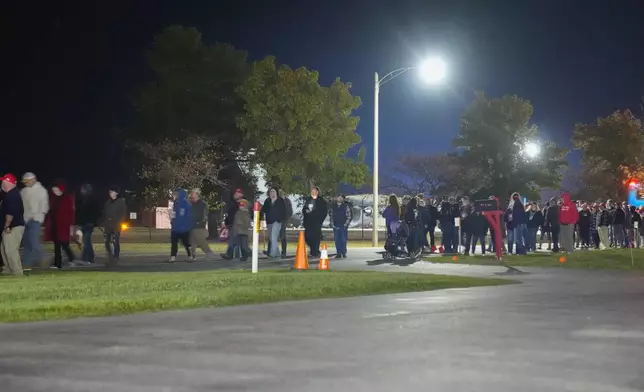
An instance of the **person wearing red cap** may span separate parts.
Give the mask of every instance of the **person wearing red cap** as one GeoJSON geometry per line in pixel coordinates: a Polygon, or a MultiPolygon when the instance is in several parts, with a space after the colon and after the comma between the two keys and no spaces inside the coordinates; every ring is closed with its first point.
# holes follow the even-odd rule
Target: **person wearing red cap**
{"type": "Polygon", "coordinates": [[[17,188],[17,182],[14,174],[6,174],[1,179],[1,188],[6,194],[2,203],[2,220],[3,224],[2,239],[0,246],[0,250],[4,263],[4,270],[11,275],[19,276],[23,275],[22,265],[19,250],[25,226],[23,201],[17,188]]]}
{"type": "Polygon", "coordinates": [[[64,251],[68,258],[71,265],[77,265],[74,254],[70,247],[70,239],[75,223],[74,201],[72,196],[66,193],[66,185],[60,181],[52,187],[52,194],[50,198],[50,208],[45,221],[45,241],[53,241],[54,245],[54,264],[51,268],[62,269],[62,251],[64,251]]]}

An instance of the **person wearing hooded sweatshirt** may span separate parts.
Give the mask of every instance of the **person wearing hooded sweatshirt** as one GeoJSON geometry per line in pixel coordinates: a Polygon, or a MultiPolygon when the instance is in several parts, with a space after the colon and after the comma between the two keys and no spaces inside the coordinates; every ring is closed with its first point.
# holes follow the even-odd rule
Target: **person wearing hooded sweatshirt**
{"type": "Polygon", "coordinates": [[[578,221],[579,217],[579,212],[576,205],[571,201],[570,194],[565,192],[561,195],[562,201],[559,214],[559,220],[561,227],[561,244],[564,251],[570,253],[574,251],[574,228],[578,221]]]}
{"type": "Polygon", "coordinates": [[[192,217],[192,209],[187,197],[187,192],[183,189],[177,189],[174,194],[174,198],[173,209],[171,213],[171,256],[169,260],[170,263],[175,262],[178,251],[178,243],[180,240],[186,251],[189,263],[194,260],[190,247],[190,232],[193,226],[192,217]]]}
{"type": "Polygon", "coordinates": [[[105,242],[105,246],[108,257],[108,266],[118,262],[120,255],[120,240],[121,228],[126,218],[127,212],[127,206],[124,199],[119,197],[120,188],[116,186],[110,186],[108,193],[108,200],[105,204],[103,210],[102,215],[99,221],[104,230],[105,242]]]}
{"type": "Polygon", "coordinates": [[[339,195],[336,199],[336,203],[333,204],[330,211],[330,218],[331,224],[334,234],[334,239],[337,253],[336,258],[339,259],[347,257],[348,228],[353,218],[352,206],[346,201],[346,197],[343,195],[339,195]]]}
{"type": "Polygon", "coordinates": [[[100,218],[101,212],[101,208],[93,193],[92,186],[89,184],[83,184],[80,189],[80,196],[76,201],[76,223],[80,228],[82,234],[83,246],[81,260],[91,263],[95,263],[95,254],[92,242],[92,236],[94,229],[100,218]]]}
{"type": "Polygon", "coordinates": [[[41,242],[41,227],[49,210],[49,198],[47,190],[41,184],[33,173],[29,172],[23,175],[22,180],[25,186],[20,192],[24,207],[25,232],[23,236],[24,254],[24,263],[26,268],[42,262],[45,258],[41,242]]]}
{"type": "Polygon", "coordinates": [[[322,233],[321,229],[328,212],[328,207],[326,202],[321,195],[318,187],[313,187],[311,191],[311,196],[306,200],[302,211],[303,219],[303,223],[305,230],[305,238],[310,250],[310,256],[315,257],[320,257],[320,244],[322,233]]]}
{"type": "Polygon", "coordinates": [[[49,199],[50,203],[49,211],[45,220],[45,241],[53,241],[54,245],[54,265],[52,268],[62,269],[62,250],[66,254],[71,265],[76,265],[75,257],[70,247],[70,240],[75,222],[75,213],[74,198],[69,194],[65,193],[66,187],[63,182],[59,182],[52,187],[52,195],[49,199]]]}

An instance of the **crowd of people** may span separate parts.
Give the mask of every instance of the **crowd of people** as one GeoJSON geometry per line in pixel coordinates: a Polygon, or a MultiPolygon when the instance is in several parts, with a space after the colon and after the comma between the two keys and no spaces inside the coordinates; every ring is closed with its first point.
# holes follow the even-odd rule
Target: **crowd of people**
{"type": "MultiPolygon", "coordinates": [[[[644,209],[611,200],[599,202],[572,201],[569,193],[562,193],[560,197],[553,197],[541,207],[535,200],[524,204],[519,193],[513,193],[503,214],[500,228],[503,239],[503,252],[523,254],[543,249],[544,240],[549,251],[570,253],[577,249],[597,249],[639,247],[644,245],[644,230],[640,227],[644,213],[644,209]]],[[[410,229],[407,244],[410,254],[441,251],[446,254],[458,253],[461,245],[465,255],[475,252],[480,242],[482,254],[495,250],[493,239],[486,245],[488,234],[493,238],[493,233],[486,217],[474,208],[467,196],[458,200],[454,197],[447,197],[440,201],[420,195],[414,197],[404,196],[401,204],[396,196],[392,194],[383,213],[388,235],[392,235],[391,225],[402,220],[410,229]],[[435,235],[436,227],[442,232],[442,243],[440,247],[436,246],[435,235]]]]}
{"type": "Polygon", "coordinates": [[[37,179],[34,173],[27,172],[22,177],[23,188],[19,190],[17,178],[12,174],[7,174],[0,178],[3,195],[0,205],[0,215],[3,225],[0,253],[4,273],[18,276],[23,274],[23,268],[38,266],[59,269],[63,267],[62,256],[64,251],[71,265],[95,263],[95,255],[91,240],[92,233],[98,226],[105,235],[105,246],[110,264],[119,260],[119,241],[122,223],[126,220],[127,210],[126,203],[119,195],[119,187],[110,187],[105,203],[100,203],[93,193],[91,185],[85,183],[80,190],[80,195],[77,199],[68,190],[64,181],[56,181],[48,191],[37,179]],[[43,240],[52,242],[54,246],[54,260],[45,257],[42,244],[43,240]],[[79,260],[70,245],[76,241],[83,251],[79,260]],[[21,244],[24,248],[24,260],[21,259],[20,250],[21,244]]]}
{"type": "MultiPolygon", "coordinates": [[[[305,242],[309,249],[309,257],[320,257],[320,244],[322,237],[322,228],[327,217],[330,217],[330,225],[333,230],[335,245],[337,253],[336,258],[347,258],[348,228],[353,217],[352,208],[343,195],[338,195],[330,206],[321,195],[318,187],[313,187],[309,196],[304,201],[302,211],[305,242]]],[[[294,213],[293,205],[283,190],[270,188],[266,199],[260,210],[260,218],[266,225],[268,235],[267,248],[264,252],[269,258],[287,257],[287,242],[286,231],[287,225],[294,213]]],[[[253,211],[242,189],[237,189],[234,193],[231,201],[224,208],[225,217],[222,232],[228,233],[228,244],[227,251],[220,256],[226,259],[233,259],[238,257],[243,261],[247,259],[251,251],[248,245],[248,230],[252,217],[253,211]]]]}

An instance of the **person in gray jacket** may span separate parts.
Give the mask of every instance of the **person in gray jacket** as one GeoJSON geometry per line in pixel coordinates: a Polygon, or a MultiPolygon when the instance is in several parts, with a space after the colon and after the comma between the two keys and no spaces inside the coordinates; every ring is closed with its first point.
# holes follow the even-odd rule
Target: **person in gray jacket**
{"type": "Polygon", "coordinates": [[[193,226],[190,232],[190,242],[192,249],[192,258],[194,261],[195,255],[195,251],[198,246],[206,255],[210,259],[214,259],[214,254],[210,248],[207,240],[208,236],[208,232],[206,229],[206,224],[208,221],[208,216],[209,208],[206,202],[201,197],[201,191],[198,187],[191,191],[190,198],[192,205],[191,214],[192,212],[193,226]]]}
{"type": "Polygon", "coordinates": [[[108,256],[108,264],[114,264],[118,262],[120,253],[120,242],[121,226],[125,221],[127,214],[127,206],[124,199],[119,197],[119,189],[116,185],[109,188],[109,198],[104,207],[103,214],[100,222],[104,229],[105,241],[105,245],[108,256]]]}

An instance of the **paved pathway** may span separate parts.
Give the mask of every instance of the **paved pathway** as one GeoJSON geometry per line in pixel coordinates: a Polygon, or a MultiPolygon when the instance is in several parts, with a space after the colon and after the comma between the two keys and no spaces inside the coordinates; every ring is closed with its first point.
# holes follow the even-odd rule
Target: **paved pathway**
{"type": "MultiPolygon", "coordinates": [[[[521,285],[260,305],[151,314],[0,326],[0,391],[7,392],[62,392],[91,391],[103,392],[274,391],[451,391],[501,392],[532,391],[625,392],[644,391],[644,287],[644,276],[619,272],[530,269],[530,275],[520,275],[521,285]]],[[[367,267],[367,261],[379,260],[371,250],[351,250],[349,259],[332,263],[334,269],[357,268],[493,276],[504,268],[421,263],[405,266],[381,264],[367,267]]],[[[175,268],[211,268],[217,262],[171,265],[175,268]]],[[[139,268],[160,263],[140,260],[129,268],[139,268]]]]}

